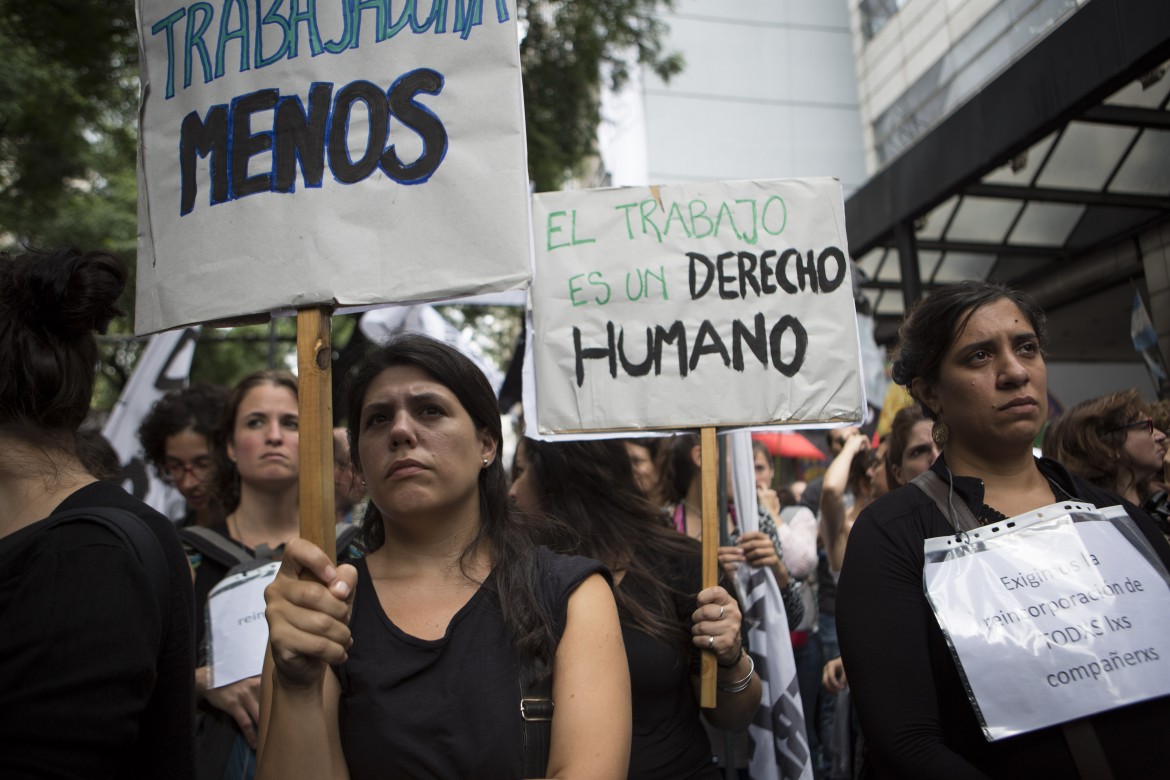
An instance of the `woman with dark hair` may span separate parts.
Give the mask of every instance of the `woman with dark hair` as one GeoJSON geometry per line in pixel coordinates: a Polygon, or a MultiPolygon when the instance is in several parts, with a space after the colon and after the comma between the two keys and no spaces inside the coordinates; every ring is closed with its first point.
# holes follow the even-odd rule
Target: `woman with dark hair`
{"type": "MultiPolygon", "coordinates": [[[[1076,477],[1055,461],[1033,458],[1032,446],[1047,417],[1044,314],[1023,294],[992,283],[968,282],[936,290],[913,306],[901,328],[893,378],[908,389],[934,424],[934,438],[944,449],[931,468],[905,489],[893,491],[862,512],[852,530],[840,579],[836,611],[843,658],[868,748],[868,768],[874,776],[905,778],[1075,777],[1080,768],[1061,727],[1048,727],[993,742],[986,740],[947,642],[924,593],[924,540],[954,535],[966,513],[977,523],[997,522],[1062,500],[1077,499],[1103,507],[1118,503],[1115,497],[1076,477]],[[939,503],[917,485],[932,479],[950,497],[939,503]]],[[[1088,717],[1115,777],[1159,777],[1170,759],[1170,700],[1163,697],[1088,717]]],[[[1144,514],[1130,506],[1132,518],[1164,563],[1170,563],[1170,549],[1144,514]]],[[[1079,755],[1088,741],[1073,739],[1079,755]]]]}
{"type": "Polygon", "coordinates": [[[170,392],[156,403],[140,424],[138,434],[147,464],[153,468],[160,479],[174,486],[185,499],[188,511],[179,524],[180,528],[192,525],[207,527],[218,525],[223,519],[223,511],[215,497],[213,482],[215,467],[213,436],[222,415],[227,395],[226,389],[198,382],[187,388],[170,392]]]}
{"type": "Polygon", "coordinates": [[[60,251],[0,257],[0,437],[0,607],[0,777],[192,777],[193,735],[193,611],[188,567],[171,522],[115,485],[95,480],[78,459],[75,436],[89,409],[98,357],[94,331],[102,332],[119,312],[115,306],[127,279],[122,263],[105,252],[60,251]]]}
{"type": "Polygon", "coordinates": [[[701,589],[701,544],[671,528],[661,510],[642,497],[623,444],[614,440],[545,443],[526,438],[518,446],[510,496],[522,509],[532,514],[546,513],[570,525],[580,536],[579,552],[606,564],[615,576],[615,595],[630,672],[633,707],[633,731],[628,776],[632,778],[719,778],[706,732],[700,724],[698,698],[698,650],[714,649],[718,663],[718,706],[702,713],[713,727],[736,731],[746,728],[759,705],[761,686],[754,673],[754,662],[743,651],[740,633],[741,616],[737,601],[722,587],[701,589]]]}
{"type": "Polygon", "coordinates": [[[1135,388],[1084,401],[1069,409],[1057,423],[1051,440],[1055,447],[1052,457],[1063,463],[1068,469],[1096,486],[1113,492],[1139,506],[1145,497],[1145,484],[1161,472],[1163,459],[1167,452],[1166,435],[1154,425],[1150,408],[1135,388]]]}
{"type": "Polygon", "coordinates": [[[509,502],[505,474],[498,455],[502,436],[499,409],[491,386],[472,362],[448,345],[416,334],[394,337],[362,361],[347,390],[351,454],[372,501],[362,524],[367,556],[353,565],[334,566],[321,550],[300,539],[288,544],[277,579],[267,590],[271,653],[266,669],[260,775],[267,778],[382,777],[622,777],[627,769],[630,734],[629,680],[615,605],[605,569],[598,562],[555,554],[535,542],[542,530],[538,520],[523,520],[509,502]]]}
{"type": "Polygon", "coordinates": [[[660,504],[659,487],[659,476],[657,462],[660,440],[656,438],[625,438],[624,443],[634,471],[635,479],[639,488],[653,504],[660,504]]]}
{"type": "Polygon", "coordinates": [[[198,667],[195,672],[196,690],[204,714],[200,723],[199,756],[201,777],[248,778],[254,775],[260,700],[260,677],[252,677],[212,689],[204,615],[210,592],[236,564],[254,559],[278,559],[286,543],[299,534],[299,419],[297,379],[289,372],[280,370],[259,370],[241,379],[228,394],[214,438],[216,461],[216,500],[226,513],[221,521],[209,528],[186,528],[181,531],[195,574],[194,586],[197,612],[198,667]],[[219,551],[226,546],[231,551],[225,557],[219,551]]]}
{"type": "Polygon", "coordinates": [[[927,418],[918,404],[914,403],[899,410],[892,421],[890,434],[886,437],[887,449],[885,465],[889,490],[903,486],[928,469],[939,455],[940,449],[932,437],[933,422],[927,418]]]}

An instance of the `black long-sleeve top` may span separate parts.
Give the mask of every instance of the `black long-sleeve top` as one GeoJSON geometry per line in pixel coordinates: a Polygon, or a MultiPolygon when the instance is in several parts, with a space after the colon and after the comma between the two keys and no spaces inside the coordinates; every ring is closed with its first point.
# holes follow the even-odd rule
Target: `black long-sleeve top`
{"type": "MultiPolygon", "coordinates": [[[[971,779],[996,778],[1077,777],[1076,768],[1059,725],[993,742],[984,737],[944,637],[924,594],[924,540],[953,533],[951,524],[928,496],[912,485],[885,495],[861,513],[851,532],[837,595],[837,619],[843,660],[868,747],[867,762],[877,777],[971,779]]],[[[1164,776],[1170,763],[1170,696],[1101,713],[1090,718],[1116,778],[1164,776]]],[[[1070,496],[1104,507],[1124,502],[1116,496],[1075,477],[1055,461],[1038,460],[1041,472],[1070,496]]],[[[1165,565],[1170,569],[1170,547],[1144,512],[1126,504],[1127,510],[1165,565]]],[[[953,477],[954,495],[975,510],[983,504],[983,481],[971,477],[953,477]]],[[[931,467],[945,481],[951,478],[943,456],[931,467]]]]}

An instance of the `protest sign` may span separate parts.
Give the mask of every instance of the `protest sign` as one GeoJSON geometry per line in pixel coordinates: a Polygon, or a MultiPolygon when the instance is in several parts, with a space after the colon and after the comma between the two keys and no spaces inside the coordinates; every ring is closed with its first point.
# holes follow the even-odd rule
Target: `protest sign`
{"type": "Polygon", "coordinates": [[[529,273],[528,187],[514,0],[477,0],[284,4],[278,0],[189,2],[181,0],[137,0],[143,92],[139,141],[139,248],[136,332],[147,333],[177,326],[297,308],[432,300],[511,288],[524,283],[529,273]]]}
{"type": "Polygon", "coordinates": [[[224,578],[209,593],[208,602],[211,678],[210,687],[218,688],[261,673],[268,640],[268,626],[264,613],[265,609],[264,590],[275,578],[280,566],[279,562],[273,562],[224,578]]]}
{"type": "Polygon", "coordinates": [[[1152,552],[1144,554],[1140,546],[1146,544],[1120,506],[1097,510],[1091,506],[1068,503],[1055,505],[971,533],[972,539],[946,538],[926,541],[925,587],[940,624],[947,635],[989,740],[996,740],[1170,693],[1170,582],[1152,552]]]}
{"type": "Polygon", "coordinates": [[[645,188],[624,188],[537,194],[533,199],[535,270],[531,295],[536,386],[536,427],[541,433],[857,421],[864,415],[858,336],[840,185],[834,178],[707,183],[645,188]]]}

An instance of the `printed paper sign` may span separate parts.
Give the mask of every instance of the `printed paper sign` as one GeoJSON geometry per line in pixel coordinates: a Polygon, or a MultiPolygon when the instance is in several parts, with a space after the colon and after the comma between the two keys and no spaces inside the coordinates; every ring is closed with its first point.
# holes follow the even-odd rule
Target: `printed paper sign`
{"type": "Polygon", "coordinates": [[[274,562],[225,578],[213,588],[208,597],[209,632],[211,647],[211,687],[220,687],[261,674],[268,641],[268,625],[265,618],[264,588],[275,579],[280,563],[274,562]]]}
{"type": "Polygon", "coordinates": [[[925,567],[925,585],[942,627],[948,635],[979,709],[988,739],[995,740],[1170,693],[1170,590],[1164,577],[1108,520],[1073,522],[1066,512],[1062,518],[984,542],[984,549],[925,567]]]}
{"type": "Polygon", "coordinates": [[[517,287],[529,277],[528,186],[514,0],[482,0],[283,3],[279,0],[138,0],[143,95],[139,140],[139,251],[136,331],[146,333],[183,325],[331,302],[352,305],[444,299],[517,287]]]}
{"type": "Polygon", "coordinates": [[[532,306],[538,430],[543,433],[711,426],[739,426],[861,420],[864,410],[857,327],[840,185],[835,179],[821,178],[559,192],[534,195],[535,265],[532,306]]]}

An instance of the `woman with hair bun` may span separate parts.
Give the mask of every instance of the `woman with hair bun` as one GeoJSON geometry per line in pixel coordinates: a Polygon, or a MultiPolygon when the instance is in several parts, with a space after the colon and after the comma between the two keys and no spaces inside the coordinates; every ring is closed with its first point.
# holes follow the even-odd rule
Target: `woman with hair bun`
{"type": "MultiPolygon", "coordinates": [[[[1053,725],[995,741],[987,741],[961,675],[924,591],[924,540],[955,535],[956,529],[994,523],[1061,501],[1080,500],[1102,507],[1117,505],[1116,497],[1075,476],[1056,461],[1034,458],[1032,447],[1048,416],[1044,314],[1027,295],[994,283],[966,282],[934,290],[911,309],[901,328],[893,373],[934,423],[933,438],[944,449],[932,466],[905,488],[888,493],[861,513],[850,535],[839,584],[837,618],[844,663],[868,749],[865,768],[869,777],[966,779],[1109,776],[1130,778],[1162,776],[1170,759],[1170,696],[1149,700],[1095,714],[1074,723],[1075,731],[1053,725]],[[939,501],[925,492],[941,486],[939,501]]],[[[1128,506],[1131,518],[1164,564],[1170,564],[1170,548],[1144,512],[1128,506]]]]}
{"type": "Polygon", "coordinates": [[[193,777],[193,605],[188,566],[171,522],[115,485],[97,481],[79,462],[74,438],[89,408],[98,358],[94,331],[102,332],[119,312],[115,305],[127,279],[122,263],[105,252],[61,251],[0,257],[0,473],[0,680],[0,777],[193,777]]]}

